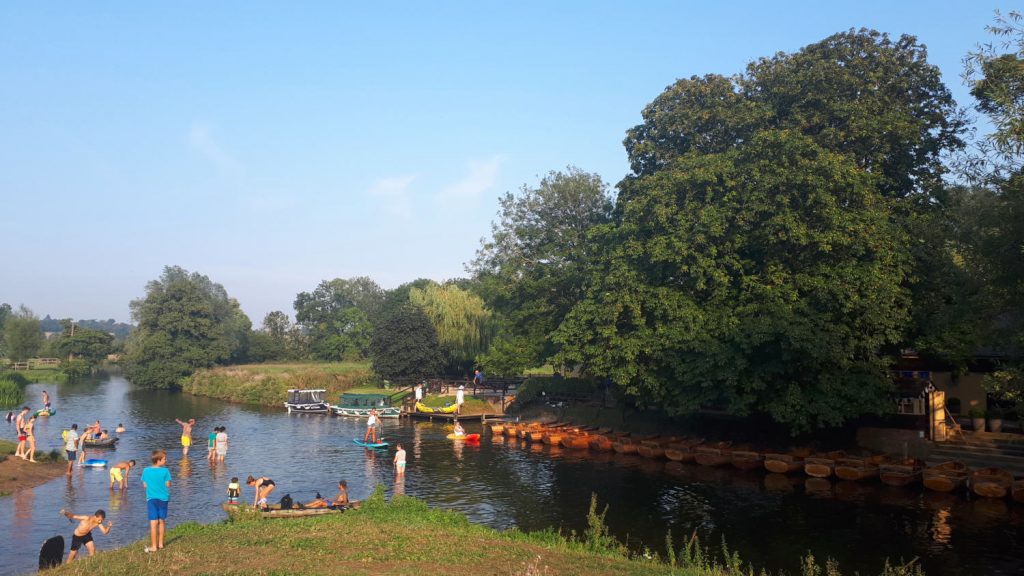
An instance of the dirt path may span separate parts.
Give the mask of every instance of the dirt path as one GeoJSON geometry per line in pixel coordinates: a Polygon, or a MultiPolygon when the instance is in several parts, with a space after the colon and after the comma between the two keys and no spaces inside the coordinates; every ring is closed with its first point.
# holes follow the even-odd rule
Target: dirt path
{"type": "Polygon", "coordinates": [[[32,463],[10,455],[0,465],[0,497],[7,496],[18,490],[33,487],[44,483],[52,479],[63,475],[66,471],[66,463],[58,462],[42,462],[32,463]]]}

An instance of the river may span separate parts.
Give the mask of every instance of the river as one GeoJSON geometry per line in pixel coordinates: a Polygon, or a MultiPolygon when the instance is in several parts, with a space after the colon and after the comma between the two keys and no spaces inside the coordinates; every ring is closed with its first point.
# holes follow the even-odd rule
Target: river
{"type": "MultiPolygon", "coordinates": [[[[463,446],[447,441],[441,424],[385,421],[385,438],[405,444],[410,462],[405,482],[395,485],[390,459],[393,452],[365,450],[351,442],[365,430],[364,421],[318,415],[295,416],[278,409],[244,406],[180,393],[136,389],[121,376],[111,375],[77,384],[34,384],[26,390],[31,405],[39,406],[42,389],[50,392],[58,415],[38,420],[39,449],[61,448],[60,432],[74,421],[81,427],[98,419],[112,431],[119,422],[127,427],[117,450],[107,454],[114,461],[136,459],[143,466],[153,448],[166,448],[173,480],[168,527],[191,521],[210,523],[225,518],[220,506],[232,476],[267,475],[278,483],[272,501],[289,492],[298,501],[309,501],[317,491],[332,496],[338,479],[347,479],[352,499],[364,499],[377,485],[426,500],[431,506],[458,510],[474,521],[498,528],[583,530],[591,493],[609,507],[606,521],[612,533],[635,549],[662,550],[669,529],[678,543],[696,532],[704,542],[717,546],[723,540],[753,566],[798,573],[799,558],[810,550],[817,558],[835,557],[845,573],[879,574],[884,559],[920,558],[929,576],[1021,574],[1024,566],[1024,506],[873,484],[837,483],[809,491],[802,474],[791,479],[688,465],[681,474],[666,474],[663,463],[613,454],[598,455],[494,440],[476,424],[467,424],[467,432],[484,432],[480,446],[463,446]],[[231,443],[226,462],[212,467],[206,460],[206,434],[217,425],[226,427],[231,443]],[[196,445],[187,459],[181,456],[177,419],[197,418],[196,445]]],[[[47,538],[60,533],[69,540],[73,526],[58,513],[61,508],[84,514],[103,508],[115,526],[109,535],[95,534],[100,552],[139,541],[147,534],[145,498],[135,470],[125,493],[109,491],[107,470],[76,468],[73,475],[0,499],[0,574],[25,574],[35,569],[38,546],[47,538]]],[[[14,437],[13,425],[5,425],[5,438],[14,437]]],[[[253,491],[243,486],[243,497],[251,500],[253,491]]]]}

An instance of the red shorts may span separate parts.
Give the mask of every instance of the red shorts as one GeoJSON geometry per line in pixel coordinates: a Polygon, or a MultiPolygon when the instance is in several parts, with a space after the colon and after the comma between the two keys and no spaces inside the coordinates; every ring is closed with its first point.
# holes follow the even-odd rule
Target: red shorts
{"type": "Polygon", "coordinates": [[[21,442],[27,441],[27,436],[21,435],[18,436],[18,441],[21,442]]]}

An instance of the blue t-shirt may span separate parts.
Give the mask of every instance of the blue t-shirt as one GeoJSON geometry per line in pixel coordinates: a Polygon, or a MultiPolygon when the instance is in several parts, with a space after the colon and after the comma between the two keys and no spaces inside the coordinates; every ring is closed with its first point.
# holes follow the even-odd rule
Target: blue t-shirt
{"type": "Polygon", "coordinates": [[[169,490],[167,483],[171,481],[171,476],[169,470],[165,467],[160,467],[152,466],[144,469],[141,476],[141,480],[146,486],[146,500],[153,499],[169,501],[169,490]]]}

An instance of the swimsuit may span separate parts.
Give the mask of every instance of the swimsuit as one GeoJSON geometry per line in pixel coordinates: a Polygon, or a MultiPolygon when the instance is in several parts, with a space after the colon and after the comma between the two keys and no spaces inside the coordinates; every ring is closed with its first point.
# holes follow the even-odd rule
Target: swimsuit
{"type": "Polygon", "coordinates": [[[183,447],[187,447],[191,446],[191,438],[188,436],[182,436],[181,439],[181,443],[183,447]]]}
{"type": "Polygon", "coordinates": [[[123,481],[122,469],[115,467],[116,468],[111,468],[109,473],[111,479],[119,482],[123,481]]]}
{"type": "Polygon", "coordinates": [[[91,531],[84,535],[85,536],[80,536],[76,534],[73,534],[70,550],[76,551],[83,545],[94,541],[92,536],[91,531]]]}
{"type": "Polygon", "coordinates": [[[240,497],[240,488],[239,484],[235,483],[230,483],[228,486],[228,496],[233,499],[240,497]]]}

